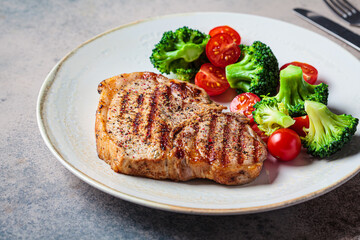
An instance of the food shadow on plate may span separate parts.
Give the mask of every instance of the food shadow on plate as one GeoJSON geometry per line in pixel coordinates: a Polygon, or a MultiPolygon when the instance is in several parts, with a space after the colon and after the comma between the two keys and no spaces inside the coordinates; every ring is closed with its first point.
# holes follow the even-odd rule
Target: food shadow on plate
{"type": "Polygon", "coordinates": [[[294,167],[298,167],[305,166],[310,164],[317,159],[309,157],[304,148],[297,158],[291,161],[287,162],[282,162],[278,160],[269,154],[267,158],[264,163],[262,170],[259,176],[253,181],[247,184],[234,186],[221,185],[210,180],[202,179],[195,179],[183,183],[190,185],[217,185],[229,188],[242,188],[258,186],[271,184],[275,181],[279,174],[279,169],[281,165],[284,165],[294,167]]]}
{"type": "Polygon", "coordinates": [[[349,142],[343,146],[343,148],[339,151],[327,158],[328,161],[332,161],[344,159],[344,158],[359,154],[360,152],[360,136],[358,135],[354,135],[350,141],[351,142],[349,142]]]}
{"type": "Polygon", "coordinates": [[[263,168],[261,173],[257,179],[256,179],[252,182],[243,186],[248,187],[250,187],[260,185],[265,185],[272,184],[276,179],[278,177],[281,165],[284,165],[294,167],[299,167],[308,165],[312,163],[313,159],[309,158],[305,151],[301,151],[298,157],[291,161],[287,162],[283,162],[276,159],[276,158],[269,154],[267,158],[264,162],[263,168]]]}
{"type": "Polygon", "coordinates": [[[250,187],[259,185],[263,185],[272,184],[275,180],[277,177],[279,173],[279,170],[280,164],[277,159],[276,159],[269,154],[266,160],[264,161],[262,170],[259,176],[252,182],[248,184],[244,185],[244,187],[250,187]]]}
{"type": "Polygon", "coordinates": [[[320,78],[318,78],[315,83],[315,85],[318,85],[322,83],[329,85],[329,83],[326,79],[320,78]]]}
{"type": "Polygon", "coordinates": [[[342,110],[340,110],[331,106],[327,105],[328,109],[333,113],[338,115],[345,114],[350,114],[348,113],[347,113],[342,110]]]}
{"type": "MultiPolygon", "coordinates": [[[[355,134],[348,143],[343,146],[342,149],[334,154],[327,158],[328,161],[338,160],[358,154],[360,151],[360,136],[355,134]]],[[[338,115],[346,114],[349,115],[349,114],[353,116],[354,117],[358,118],[360,116],[356,116],[352,114],[351,114],[330,106],[327,106],[331,112],[332,112],[338,115]]],[[[313,159],[320,160],[322,159],[316,158],[313,159]]]]}
{"type": "Polygon", "coordinates": [[[229,88],[225,91],[225,92],[221,94],[216,96],[212,96],[211,99],[212,100],[220,104],[225,105],[230,104],[231,101],[238,95],[235,89],[229,88]]]}

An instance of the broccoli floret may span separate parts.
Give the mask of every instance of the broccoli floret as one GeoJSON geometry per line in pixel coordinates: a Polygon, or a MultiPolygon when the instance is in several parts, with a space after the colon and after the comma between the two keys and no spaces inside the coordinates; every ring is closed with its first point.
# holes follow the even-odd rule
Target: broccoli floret
{"type": "Polygon", "coordinates": [[[303,75],[301,67],[290,65],[284,69],[280,73],[280,86],[278,94],[274,97],[278,102],[282,102],[288,110],[290,116],[294,117],[306,115],[304,108],[304,101],[307,100],[314,101],[322,103],[326,105],[328,97],[328,85],[321,83],[317,85],[312,85],[308,83],[303,79],[303,75]]]}
{"type": "Polygon", "coordinates": [[[277,59],[270,48],[265,44],[259,41],[255,41],[251,46],[244,45],[240,45],[241,54],[238,62],[227,66],[226,69],[226,76],[231,88],[236,88],[238,92],[251,92],[259,96],[266,95],[272,96],[276,94],[277,87],[279,82],[279,68],[277,59]]]}
{"type": "Polygon", "coordinates": [[[205,48],[210,36],[199,31],[183,26],[185,27],[180,28],[175,31],[169,31],[164,33],[159,43],[157,43],[152,51],[152,55],[150,56],[150,60],[154,67],[162,73],[168,74],[173,73],[177,75],[178,79],[188,81],[197,73],[203,63],[206,62],[205,48]]]}
{"type": "Polygon", "coordinates": [[[330,111],[327,106],[321,103],[313,101],[305,101],[304,106],[305,106],[305,110],[309,117],[309,128],[305,128],[306,136],[301,138],[304,147],[307,148],[308,153],[316,157],[322,158],[327,157],[340,150],[346,143],[350,141],[351,137],[355,134],[358,123],[358,119],[353,117],[350,115],[338,115],[330,111]]]}
{"type": "Polygon", "coordinates": [[[252,112],[254,120],[258,125],[258,128],[264,132],[268,136],[278,129],[282,128],[286,128],[294,124],[295,120],[290,117],[286,108],[285,108],[283,103],[279,103],[274,99],[264,99],[254,104],[255,111],[252,112]]]}

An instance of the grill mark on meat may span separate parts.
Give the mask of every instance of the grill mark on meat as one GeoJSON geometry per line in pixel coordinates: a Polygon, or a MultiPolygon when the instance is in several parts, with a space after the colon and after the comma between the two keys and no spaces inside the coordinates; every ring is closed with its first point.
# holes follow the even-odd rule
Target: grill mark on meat
{"type": "Polygon", "coordinates": [[[243,145],[241,144],[243,144],[243,140],[244,126],[241,124],[239,128],[237,144],[239,145],[237,146],[238,152],[238,158],[237,160],[238,164],[242,164],[244,160],[244,155],[245,155],[243,151],[244,151],[243,145]]]}
{"type": "Polygon", "coordinates": [[[176,144],[175,155],[178,159],[182,159],[185,155],[184,151],[183,150],[183,146],[182,139],[180,136],[177,140],[176,144]]]}
{"type": "Polygon", "coordinates": [[[161,124],[161,128],[160,133],[161,131],[160,144],[160,148],[163,150],[165,150],[168,145],[169,141],[169,129],[167,124],[165,123],[163,124],[161,124]]]}
{"type": "Polygon", "coordinates": [[[254,145],[255,139],[253,138],[247,138],[251,141],[249,142],[248,143],[249,148],[248,146],[249,152],[247,154],[248,160],[249,158],[252,163],[255,159],[256,161],[256,156],[254,155],[255,151],[255,149],[254,145]]]}
{"type": "Polygon", "coordinates": [[[198,88],[193,88],[194,90],[194,97],[198,97],[201,93],[201,90],[197,89],[198,88]]]}
{"type": "Polygon", "coordinates": [[[200,154],[197,147],[197,141],[199,130],[199,122],[196,122],[194,126],[193,127],[194,131],[192,137],[192,151],[190,155],[191,157],[190,161],[198,161],[200,157],[200,154]]]}
{"type": "Polygon", "coordinates": [[[231,115],[227,115],[226,118],[225,126],[223,128],[223,138],[222,147],[223,147],[221,151],[220,163],[224,166],[228,164],[229,162],[228,149],[230,149],[229,143],[230,133],[230,124],[232,123],[232,119],[233,119],[231,115]]]}
{"type": "Polygon", "coordinates": [[[173,90],[177,91],[180,95],[183,101],[186,97],[187,98],[188,91],[187,90],[186,83],[178,83],[172,82],[170,85],[170,86],[173,90]]]}
{"type": "Polygon", "coordinates": [[[233,114],[221,112],[223,108],[210,100],[203,90],[191,84],[175,80],[168,80],[161,75],[146,73],[132,73],[110,79],[104,81],[101,97],[98,107],[96,126],[97,151],[100,158],[108,162],[114,171],[132,175],[136,175],[159,179],[188,180],[194,178],[208,178],[220,183],[229,185],[245,183],[256,177],[262,164],[266,150],[257,137],[254,142],[252,130],[246,125],[247,121],[233,114]],[[235,177],[241,174],[245,175],[239,178],[235,177]]]}
{"type": "Polygon", "coordinates": [[[178,159],[182,159],[184,156],[185,155],[183,150],[181,148],[177,147],[176,150],[175,155],[178,159]]]}
{"type": "Polygon", "coordinates": [[[188,89],[189,95],[190,97],[194,97],[195,98],[199,96],[201,92],[200,90],[194,87],[186,85],[187,91],[188,89]]]}
{"type": "Polygon", "coordinates": [[[140,108],[143,102],[144,98],[143,94],[140,94],[138,98],[137,99],[138,108],[140,108]]]}
{"type": "Polygon", "coordinates": [[[164,87],[166,88],[164,92],[163,91],[164,105],[166,106],[170,106],[171,98],[172,94],[171,96],[171,88],[168,86],[164,87]]]}
{"type": "Polygon", "coordinates": [[[150,112],[148,116],[147,124],[146,128],[145,128],[147,132],[146,135],[146,140],[150,139],[151,137],[152,128],[155,116],[156,110],[157,112],[158,94],[158,87],[155,87],[155,88],[151,97],[150,104],[150,112]]]}
{"type": "Polygon", "coordinates": [[[143,103],[144,99],[144,98],[143,94],[140,94],[137,99],[137,104],[138,112],[136,114],[135,118],[133,122],[133,133],[136,134],[138,133],[139,126],[140,124],[141,116],[142,112],[141,114],[141,109],[140,109],[143,103]]]}
{"type": "Polygon", "coordinates": [[[216,152],[214,148],[214,141],[215,131],[218,115],[212,115],[211,118],[210,125],[209,129],[208,142],[206,146],[209,158],[208,157],[208,161],[210,162],[210,165],[216,158],[216,152]]]}
{"type": "Polygon", "coordinates": [[[129,92],[126,92],[121,101],[121,106],[118,118],[120,120],[123,115],[125,111],[128,106],[128,102],[129,92]]]}
{"type": "Polygon", "coordinates": [[[185,99],[187,97],[188,93],[188,89],[186,85],[188,84],[184,83],[180,83],[180,87],[182,99],[185,99]]]}

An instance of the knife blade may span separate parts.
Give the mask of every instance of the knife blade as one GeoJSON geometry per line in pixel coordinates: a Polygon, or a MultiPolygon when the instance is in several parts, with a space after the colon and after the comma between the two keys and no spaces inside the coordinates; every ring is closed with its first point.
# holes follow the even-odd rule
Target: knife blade
{"type": "Polygon", "coordinates": [[[337,38],[341,40],[350,46],[354,48],[359,51],[360,51],[360,35],[357,34],[336,23],[333,21],[316,13],[308,10],[299,8],[295,8],[294,11],[299,16],[305,20],[313,24],[317,27],[337,38]]]}

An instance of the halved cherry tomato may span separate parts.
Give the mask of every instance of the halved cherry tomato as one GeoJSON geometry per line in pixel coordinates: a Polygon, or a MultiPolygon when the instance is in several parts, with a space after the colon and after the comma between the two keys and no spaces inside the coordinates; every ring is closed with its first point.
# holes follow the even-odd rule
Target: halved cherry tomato
{"type": "Polygon", "coordinates": [[[305,63],[294,61],[295,62],[288,63],[284,65],[280,68],[280,71],[285,68],[289,65],[293,65],[296,66],[301,67],[301,68],[303,72],[303,76],[304,80],[310,84],[314,84],[316,81],[318,76],[318,72],[316,68],[306,63],[305,63]]]}
{"type": "Polygon", "coordinates": [[[286,128],[282,128],[277,130],[269,137],[267,144],[268,148],[268,149],[271,155],[278,159],[282,161],[288,161],[292,160],[297,157],[301,150],[301,141],[299,135],[294,131],[290,129],[286,128]]]}
{"type": "Polygon", "coordinates": [[[223,33],[219,33],[221,34],[218,34],[213,37],[211,37],[206,46],[206,54],[211,63],[216,66],[221,67],[225,67],[230,64],[234,63],[239,59],[241,51],[239,46],[235,43],[230,35],[223,33]]]}
{"type": "Polygon", "coordinates": [[[251,128],[259,135],[262,140],[266,143],[268,142],[269,136],[266,135],[263,131],[259,129],[257,124],[254,121],[251,125],[250,123],[251,128]]]}
{"type": "Polygon", "coordinates": [[[244,115],[250,119],[250,125],[254,122],[253,118],[252,113],[255,109],[254,110],[253,105],[261,100],[258,96],[252,93],[248,92],[237,95],[230,104],[230,111],[232,112],[236,112],[240,113],[244,115]]]}
{"type": "Polygon", "coordinates": [[[198,73],[196,74],[195,79],[195,84],[200,87],[204,89],[208,94],[208,95],[213,96],[218,95],[224,92],[229,88],[229,84],[226,78],[225,72],[225,68],[217,67],[210,63],[206,63],[201,66],[201,67],[198,73]]]}
{"type": "Polygon", "coordinates": [[[305,128],[309,128],[309,120],[308,115],[304,116],[292,118],[295,120],[295,123],[291,126],[289,128],[295,131],[299,136],[304,137],[306,136],[306,134],[303,129],[305,128]]]}
{"type": "Polygon", "coordinates": [[[244,115],[250,119],[250,123],[249,123],[252,128],[261,138],[264,142],[267,142],[268,138],[269,138],[264,132],[259,129],[253,118],[252,112],[254,111],[253,105],[261,100],[258,96],[252,93],[248,92],[237,95],[230,104],[230,111],[232,112],[236,112],[240,113],[244,115]]]}
{"type": "Polygon", "coordinates": [[[241,38],[238,32],[232,28],[226,25],[224,26],[220,26],[216,27],[211,30],[210,29],[209,35],[212,37],[220,33],[225,33],[231,36],[234,42],[238,45],[240,44],[241,40],[241,38]]]}

